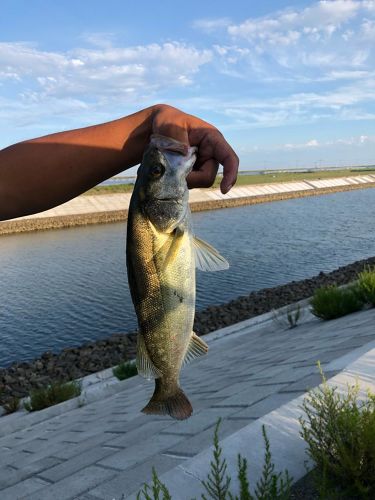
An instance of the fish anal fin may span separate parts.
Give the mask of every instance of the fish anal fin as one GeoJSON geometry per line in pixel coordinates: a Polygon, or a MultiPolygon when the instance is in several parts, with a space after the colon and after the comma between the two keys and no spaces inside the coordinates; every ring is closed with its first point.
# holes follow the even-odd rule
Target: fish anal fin
{"type": "Polygon", "coordinates": [[[139,375],[149,380],[153,378],[159,378],[162,374],[154,365],[151,360],[149,356],[143,335],[139,332],[137,336],[137,351],[136,364],[139,375]]]}
{"type": "Polygon", "coordinates": [[[194,235],[193,242],[195,253],[195,259],[197,268],[203,271],[214,271],[225,270],[229,268],[229,264],[225,258],[213,247],[206,242],[195,236],[194,235]]]}
{"type": "Polygon", "coordinates": [[[203,355],[207,353],[208,349],[208,345],[198,336],[193,332],[183,361],[183,365],[187,364],[194,359],[203,355]]]}

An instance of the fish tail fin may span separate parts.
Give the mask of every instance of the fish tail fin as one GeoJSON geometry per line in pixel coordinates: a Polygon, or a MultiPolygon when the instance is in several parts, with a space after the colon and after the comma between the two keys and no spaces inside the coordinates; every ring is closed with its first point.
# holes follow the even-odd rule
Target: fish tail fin
{"type": "Polygon", "coordinates": [[[179,420],[183,420],[189,418],[193,411],[191,403],[181,388],[177,386],[175,391],[171,394],[165,397],[161,396],[158,383],[160,379],[156,379],[156,384],[155,391],[149,402],[141,411],[146,414],[169,415],[173,418],[179,420]]]}

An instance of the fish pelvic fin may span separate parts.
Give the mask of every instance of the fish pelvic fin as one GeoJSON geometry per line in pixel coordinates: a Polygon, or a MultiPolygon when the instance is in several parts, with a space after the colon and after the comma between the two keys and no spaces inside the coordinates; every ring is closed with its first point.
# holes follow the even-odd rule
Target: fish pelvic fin
{"type": "Polygon", "coordinates": [[[203,355],[207,353],[208,349],[208,345],[198,336],[193,332],[189,342],[185,356],[183,360],[183,366],[187,364],[194,359],[203,355]]]}
{"type": "Polygon", "coordinates": [[[183,239],[184,233],[183,229],[182,229],[178,227],[174,230],[174,234],[173,239],[163,264],[163,268],[165,269],[174,261],[180,250],[183,239]]]}
{"type": "Polygon", "coordinates": [[[225,270],[229,268],[229,264],[227,261],[216,249],[206,242],[195,236],[194,236],[193,240],[193,244],[195,252],[195,259],[197,268],[203,271],[216,271],[225,270]]]}
{"type": "Polygon", "coordinates": [[[183,420],[188,418],[192,415],[193,409],[189,400],[181,388],[177,386],[175,391],[170,395],[163,397],[160,390],[161,383],[160,379],[157,379],[154,393],[148,404],[141,410],[144,414],[163,415],[169,415],[173,418],[179,420],[183,420]]]}
{"type": "Polygon", "coordinates": [[[152,362],[149,356],[143,335],[139,332],[137,336],[137,350],[136,365],[139,375],[149,380],[153,378],[157,378],[162,375],[161,371],[156,368],[152,362]]]}

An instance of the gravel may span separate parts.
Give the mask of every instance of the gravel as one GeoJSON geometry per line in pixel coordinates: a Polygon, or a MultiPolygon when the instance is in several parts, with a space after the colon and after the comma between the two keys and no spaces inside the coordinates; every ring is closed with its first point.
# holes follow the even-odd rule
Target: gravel
{"type": "MultiPolygon", "coordinates": [[[[74,379],[103,370],[127,360],[134,359],[136,354],[136,331],[120,334],[115,334],[104,340],[88,343],[79,347],[63,349],[60,353],[46,352],[39,357],[30,362],[15,362],[6,368],[0,368],[0,405],[6,403],[13,397],[26,397],[32,389],[44,387],[52,381],[66,381],[74,379]]],[[[375,266],[375,256],[337,269],[329,273],[320,273],[316,276],[284,285],[260,290],[238,298],[227,303],[209,307],[196,313],[194,329],[198,335],[203,335],[218,329],[281,307],[294,302],[310,297],[316,289],[324,285],[332,284],[343,285],[356,279],[358,273],[367,265],[375,266]]]]}

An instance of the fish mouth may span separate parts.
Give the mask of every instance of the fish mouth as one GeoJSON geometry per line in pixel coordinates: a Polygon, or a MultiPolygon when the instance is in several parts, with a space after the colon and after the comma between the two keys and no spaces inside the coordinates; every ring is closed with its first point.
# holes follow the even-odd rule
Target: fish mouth
{"type": "Polygon", "coordinates": [[[157,201],[166,202],[172,202],[181,203],[181,200],[178,198],[171,197],[167,197],[165,198],[153,198],[157,201]]]}

